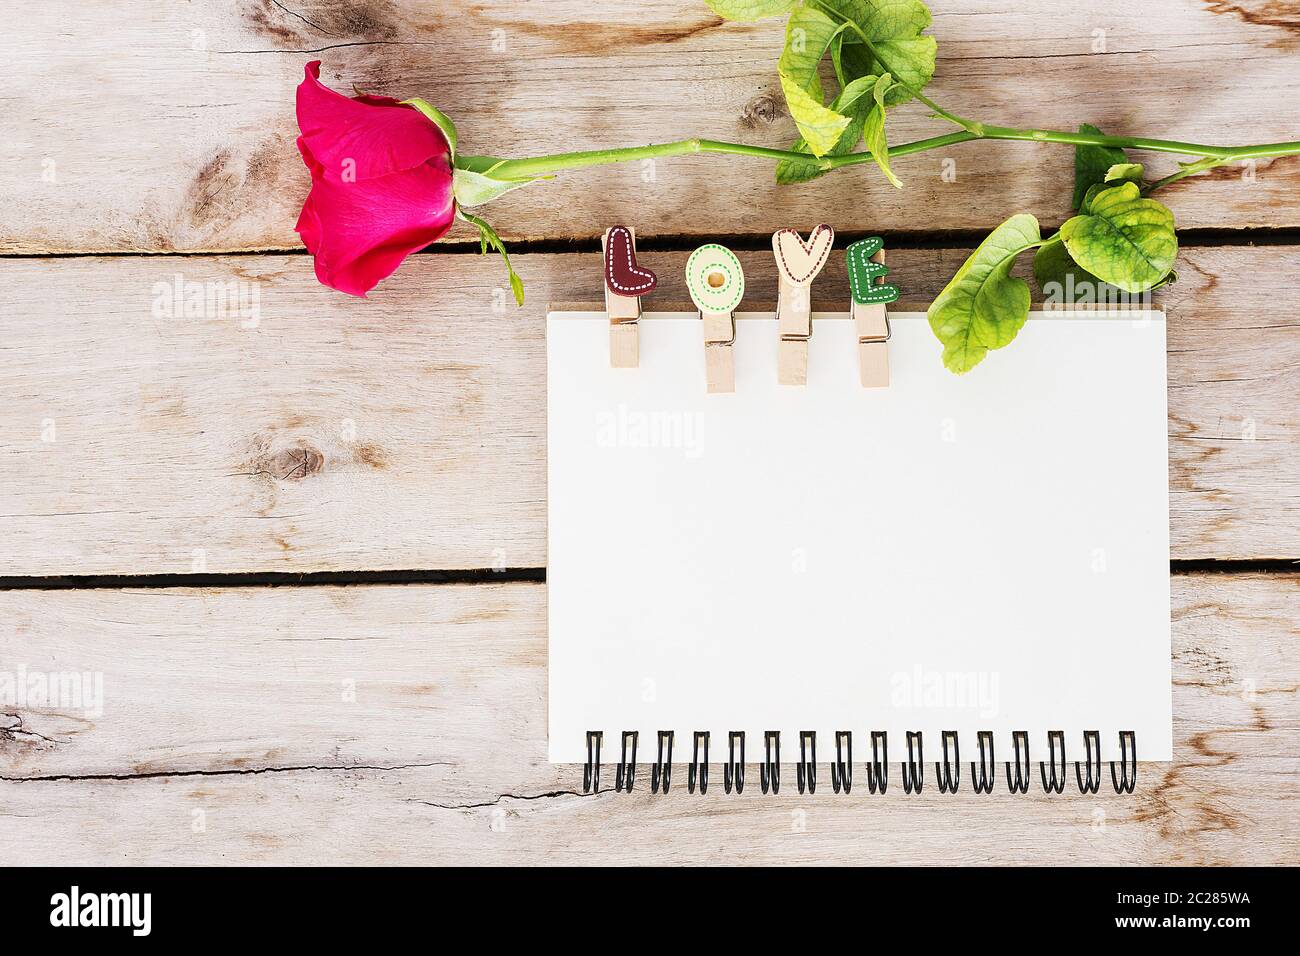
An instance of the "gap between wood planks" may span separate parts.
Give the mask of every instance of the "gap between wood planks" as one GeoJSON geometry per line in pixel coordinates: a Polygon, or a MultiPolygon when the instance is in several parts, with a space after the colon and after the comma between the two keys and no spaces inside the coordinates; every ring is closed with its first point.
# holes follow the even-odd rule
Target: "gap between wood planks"
{"type": "MultiPolygon", "coordinates": [[[[118,575],[0,576],[0,590],[35,590],[181,588],[293,587],[367,585],[466,585],[516,583],[546,584],[546,568],[475,569],[288,572],[194,573],[118,575]]],[[[1277,558],[1242,560],[1186,559],[1170,561],[1172,575],[1289,573],[1300,570],[1300,559],[1277,558]]]]}
{"type": "MultiPolygon", "coordinates": [[[[91,258],[265,256],[308,255],[302,246],[272,246],[246,249],[195,249],[159,251],[127,250],[24,252],[0,252],[0,260],[26,260],[91,258]]],[[[1290,228],[1187,228],[1177,232],[1181,248],[1300,245],[1300,229],[1290,228]]],[[[890,230],[887,235],[889,249],[936,249],[975,248],[988,236],[988,230],[890,230]]],[[[579,239],[508,239],[508,248],[511,255],[565,254],[599,252],[600,235],[579,239]]],[[[702,242],[701,237],[681,234],[638,237],[638,248],[644,252],[690,252],[702,242]]],[[[769,234],[719,234],[710,238],[736,251],[763,251],[771,246],[769,234]]],[[[467,238],[448,239],[426,247],[416,254],[447,255],[480,255],[479,241],[467,238]]],[[[870,232],[844,231],[836,235],[846,243],[867,237],[870,232]]],[[[1055,232],[1059,224],[1045,224],[1042,231],[1045,236],[1055,232]]]]}

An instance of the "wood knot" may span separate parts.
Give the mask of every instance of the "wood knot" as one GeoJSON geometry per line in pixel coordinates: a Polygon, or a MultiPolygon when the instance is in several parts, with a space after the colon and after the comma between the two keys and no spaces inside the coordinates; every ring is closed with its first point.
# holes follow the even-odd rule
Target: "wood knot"
{"type": "Polygon", "coordinates": [[[309,444],[304,443],[296,447],[283,449],[271,455],[266,464],[265,470],[279,480],[300,480],[321,471],[324,464],[324,456],[319,450],[309,444]]]}
{"type": "Polygon", "coordinates": [[[742,126],[747,129],[752,129],[762,126],[769,125],[787,114],[782,100],[770,93],[765,92],[755,96],[748,101],[742,109],[740,120],[742,126]]]}

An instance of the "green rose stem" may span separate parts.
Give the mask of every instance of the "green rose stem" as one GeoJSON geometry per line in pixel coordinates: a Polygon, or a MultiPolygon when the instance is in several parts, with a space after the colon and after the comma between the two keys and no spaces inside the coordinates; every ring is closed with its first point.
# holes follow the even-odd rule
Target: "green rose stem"
{"type": "MultiPolygon", "coordinates": [[[[485,156],[457,156],[456,166],[503,180],[524,180],[568,170],[637,160],[703,153],[719,153],[751,156],[778,161],[789,161],[827,171],[874,161],[870,151],[818,158],[808,153],[695,138],[644,146],[563,153],[519,159],[503,159],[485,156]]],[[[1300,154],[1300,141],[1244,146],[1218,146],[1160,139],[1001,126],[971,123],[969,129],[902,144],[889,150],[892,158],[982,139],[1043,142],[1125,148],[1196,156],[1204,158],[1151,185],[1147,191],[1225,163],[1249,159],[1300,154]]]]}
{"type": "MultiPolygon", "coordinates": [[[[457,200],[470,207],[564,170],[705,152],[749,156],[777,162],[777,182],[802,182],[839,168],[874,162],[894,186],[902,186],[890,167],[890,159],[978,140],[1000,140],[1063,144],[1075,148],[1074,215],[1055,233],[1044,238],[1038,218],[1023,212],[1003,221],[970,256],[927,311],[930,327],[944,347],[943,364],[958,374],[977,366],[988,352],[1009,345],[1028,318],[1032,299],[1027,281],[1010,273],[1018,256],[1034,248],[1033,274],[1045,296],[1058,296],[1057,287],[1072,301],[1110,300],[1110,291],[1141,295],[1172,281],[1177,245],[1173,212],[1148,194],[1184,179],[1234,162],[1300,154],[1300,141],[1238,146],[1219,146],[1164,139],[1108,135],[1085,123],[1075,132],[995,125],[969,119],[942,107],[923,92],[934,74],[936,42],[919,36],[932,20],[922,0],[892,0],[887,4],[850,4],[828,0],[708,0],[709,7],[724,18],[747,21],[788,12],[785,43],[777,68],[801,136],[796,149],[785,150],[698,138],[626,148],[572,152],[526,158],[456,157],[457,200]],[[891,94],[898,105],[913,99],[959,130],[892,147],[885,144],[884,112],[891,94]],[[1148,183],[1142,167],[1126,155],[1128,149],[1186,156],[1175,172],[1148,183]],[[827,108],[818,72],[829,50],[840,92],[827,108]],[[845,58],[849,42],[862,47],[854,57],[845,58]],[[913,45],[872,37],[869,30],[913,45]],[[849,153],[861,142],[866,151],[849,153]]],[[[469,219],[480,228],[483,246],[505,249],[487,224],[469,219]]],[[[522,293],[512,272],[517,298],[522,293]]]]}
{"type": "MultiPolygon", "coordinates": [[[[1203,157],[1173,174],[1146,186],[1145,193],[1186,177],[1231,162],[1254,158],[1300,154],[1300,141],[1252,146],[1224,147],[1169,140],[1040,129],[1006,127],[969,120],[944,109],[919,90],[898,81],[911,95],[934,111],[936,116],[962,127],[962,131],[911,142],[889,149],[892,158],[980,139],[1041,142],[1148,150],[1203,157]]],[[[636,160],[709,152],[753,156],[779,161],[788,161],[826,171],[875,161],[871,151],[819,158],[807,153],[705,139],[689,139],[667,143],[617,149],[574,152],[514,160],[502,160],[492,157],[457,157],[456,166],[507,181],[526,180],[564,170],[636,160]]],[[[830,18],[856,34],[877,62],[898,77],[859,25],[819,0],[810,3],[825,11],[830,18]]]]}

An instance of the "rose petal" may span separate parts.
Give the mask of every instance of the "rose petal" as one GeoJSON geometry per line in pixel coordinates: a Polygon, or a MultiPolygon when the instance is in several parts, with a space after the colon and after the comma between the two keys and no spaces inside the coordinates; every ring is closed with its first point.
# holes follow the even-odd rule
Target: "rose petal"
{"type": "Polygon", "coordinates": [[[437,158],[423,165],[382,177],[346,183],[327,178],[315,181],[299,221],[301,235],[316,258],[316,274],[322,283],[346,293],[362,296],[401,264],[406,256],[438,240],[452,227],[455,209],[450,166],[444,158],[437,158]]]}
{"type": "Polygon", "coordinates": [[[308,252],[315,256],[322,246],[323,232],[319,218],[315,210],[311,194],[309,194],[303,206],[298,220],[295,226],[295,231],[299,233],[308,252]]]}
{"type": "Polygon", "coordinates": [[[300,147],[305,160],[309,154],[321,168],[324,178],[337,181],[370,179],[417,166],[433,157],[450,155],[448,143],[438,127],[413,108],[392,102],[397,108],[374,102],[377,98],[368,96],[365,101],[351,99],[328,88],[319,82],[319,60],[306,65],[304,79],[297,88],[296,101],[298,123],[301,131],[300,147]]]}
{"type": "Polygon", "coordinates": [[[324,170],[320,163],[317,161],[302,137],[298,136],[296,143],[305,164],[311,173],[313,179],[323,178],[324,174],[324,170]]]}

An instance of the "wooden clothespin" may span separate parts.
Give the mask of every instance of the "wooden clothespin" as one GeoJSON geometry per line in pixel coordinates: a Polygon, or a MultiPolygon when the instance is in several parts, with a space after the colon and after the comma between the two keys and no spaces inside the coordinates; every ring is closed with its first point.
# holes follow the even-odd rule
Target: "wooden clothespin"
{"type": "Polygon", "coordinates": [[[820,224],[812,230],[806,243],[795,229],[785,228],[773,233],[773,246],[779,277],[777,315],[779,340],[778,355],[778,379],[781,384],[805,385],[807,381],[808,341],[812,333],[811,318],[810,286],[827,261],[834,241],[834,229],[826,224],[820,224]]]}
{"type": "Polygon", "coordinates": [[[744,294],[744,274],[740,262],[730,250],[715,242],[698,247],[689,257],[686,267],[686,282],[689,293],[702,318],[707,389],[711,393],[735,392],[735,370],[733,348],[736,336],[735,312],[744,294]]]}
{"type": "Polygon", "coordinates": [[[629,227],[617,225],[607,230],[602,240],[606,298],[606,309],[610,324],[610,365],[615,368],[636,368],[639,364],[639,339],[638,324],[642,313],[641,296],[653,291],[657,284],[657,276],[652,272],[637,265],[634,233],[629,227]]]}
{"type": "Polygon", "coordinates": [[[887,343],[892,332],[885,304],[898,300],[900,292],[896,286],[880,284],[889,271],[884,264],[883,239],[879,237],[870,237],[851,244],[847,250],[847,269],[851,292],[851,312],[856,327],[860,365],[860,378],[863,388],[886,387],[890,384],[887,343]]]}

